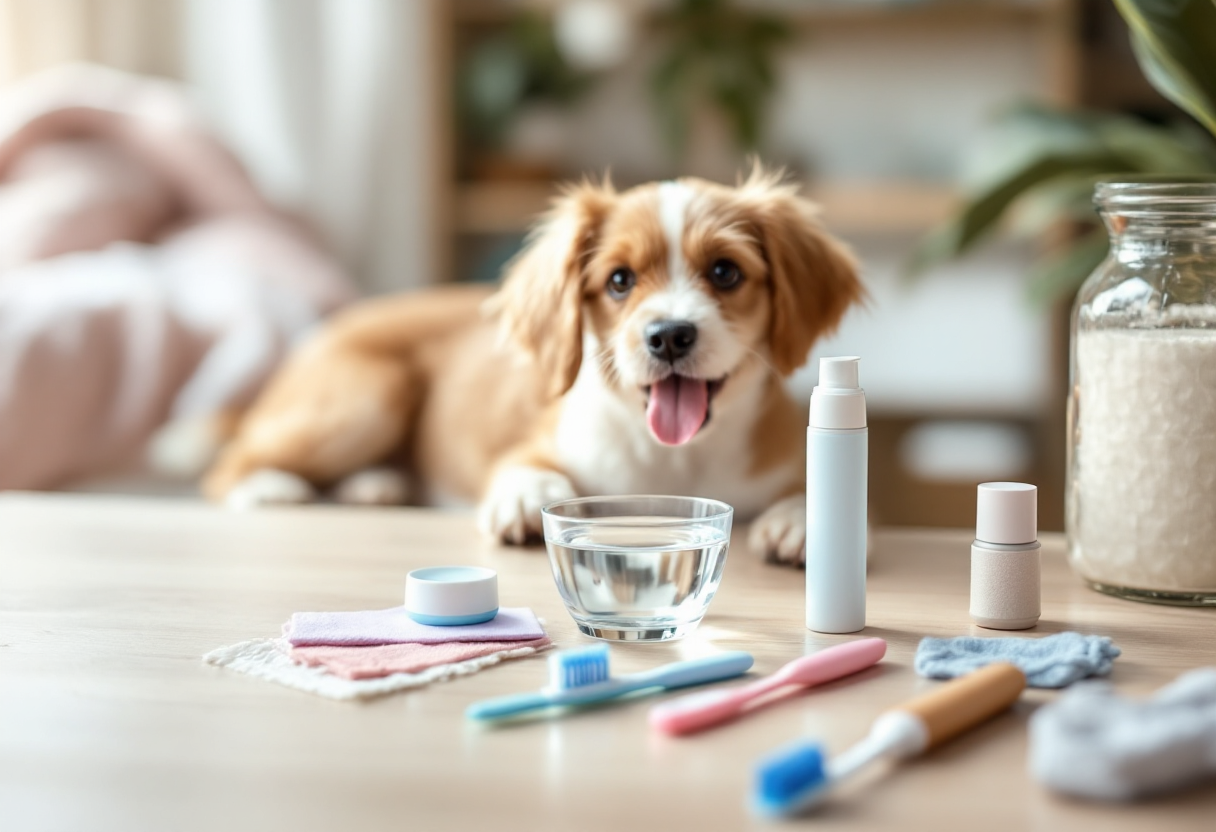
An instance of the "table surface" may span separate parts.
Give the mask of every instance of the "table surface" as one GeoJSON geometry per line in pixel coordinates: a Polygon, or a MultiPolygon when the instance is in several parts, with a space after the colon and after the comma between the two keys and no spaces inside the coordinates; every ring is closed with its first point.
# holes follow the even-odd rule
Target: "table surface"
{"type": "MultiPolygon", "coordinates": [[[[497,548],[480,540],[465,513],[320,507],[234,514],[186,501],[10,494],[0,497],[0,829],[11,830],[361,829],[680,830],[774,828],[750,817],[744,805],[756,758],[799,737],[819,736],[835,751],[861,738],[876,713],[936,684],[916,677],[910,665],[919,638],[979,633],[967,617],[969,535],[962,531],[878,531],[870,581],[868,634],[889,640],[888,658],[869,671],[776,705],[746,720],[694,737],[671,740],[647,731],[648,700],[495,731],[468,725],[460,717],[466,705],[483,697],[538,688],[547,676],[544,658],[519,659],[464,678],[364,703],[331,701],[200,663],[201,655],[218,646],[276,633],[292,611],[381,608],[398,604],[406,571],[425,565],[468,562],[498,569],[503,605],[534,607],[561,648],[587,643],[563,611],[542,550],[497,548]]],[[[1032,690],[1008,713],[918,761],[880,772],[841,792],[817,817],[796,822],[817,828],[958,829],[1212,829],[1216,788],[1204,787],[1143,805],[1113,807],[1060,799],[1026,776],[1026,719],[1054,693],[1032,690]]],[[[1111,678],[1122,692],[1145,695],[1191,667],[1216,663],[1212,612],[1129,603],[1091,592],[1067,570],[1059,537],[1044,539],[1043,620],[1033,635],[1069,629],[1108,635],[1124,650],[1111,678]]],[[[719,594],[699,631],[682,642],[613,647],[613,672],[628,672],[717,649],[746,649],[764,674],[795,657],[851,638],[812,634],[803,627],[803,573],[758,563],[739,547],[730,555],[719,594]]]]}

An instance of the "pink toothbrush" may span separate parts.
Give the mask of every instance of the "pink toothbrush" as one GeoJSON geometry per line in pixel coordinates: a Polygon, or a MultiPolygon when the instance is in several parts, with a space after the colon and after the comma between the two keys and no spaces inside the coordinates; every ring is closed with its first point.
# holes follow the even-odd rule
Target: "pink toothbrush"
{"type": "Polygon", "coordinates": [[[779,688],[792,686],[811,687],[856,673],[877,663],[885,655],[886,643],[882,638],[867,638],[831,647],[812,655],[799,658],[786,664],[775,673],[743,687],[695,694],[661,704],[651,710],[649,720],[652,728],[670,735],[688,734],[722,723],[743,713],[749,703],[779,688]]]}

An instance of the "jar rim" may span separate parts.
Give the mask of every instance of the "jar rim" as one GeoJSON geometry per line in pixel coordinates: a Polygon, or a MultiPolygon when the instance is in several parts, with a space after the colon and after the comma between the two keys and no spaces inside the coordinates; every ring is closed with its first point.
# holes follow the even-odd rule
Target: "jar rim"
{"type": "Polygon", "coordinates": [[[1216,176],[1179,178],[1143,177],[1097,182],[1094,191],[1094,201],[1101,210],[1114,211],[1124,215],[1199,215],[1216,216],[1216,176]]]}

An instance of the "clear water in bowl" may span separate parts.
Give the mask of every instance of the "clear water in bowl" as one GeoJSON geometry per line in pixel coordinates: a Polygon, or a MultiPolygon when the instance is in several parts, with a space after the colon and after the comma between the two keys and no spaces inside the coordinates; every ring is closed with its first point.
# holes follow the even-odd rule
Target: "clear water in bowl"
{"type": "Polygon", "coordinates": [[[667,519],[685,521],[689,518],[643,517],[634,525],[627,525],[632,518],[617,518],[618,525],[604,526],[590,525],[565,528],[547,541],[553,573],[561,595],[580,629],[590,636],[615,640],[660,640],[680,637],[691,631],[700,622],[720,582],[729,542],[728,532],[710,525],[651,525],[667,519]]]}

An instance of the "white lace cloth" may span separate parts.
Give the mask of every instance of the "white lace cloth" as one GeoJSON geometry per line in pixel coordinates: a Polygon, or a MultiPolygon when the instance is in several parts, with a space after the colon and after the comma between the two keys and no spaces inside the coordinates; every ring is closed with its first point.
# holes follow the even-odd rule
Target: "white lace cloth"
{"type": "Polygon", "coordinates": [[[211,651],[203,657],[204,663],[229,669],[299,690],[338,700],[367,699],[473,673],[508,659],[530,655],[551,648],[552,644],[541,647],[519,647],[455,663],[434,666],[416,673],[396,673],[373,679],[349,680],[334,675],[322,668],[297,664],[286,653],[281,639],[262,638],[246,641],[211,651]]]}

